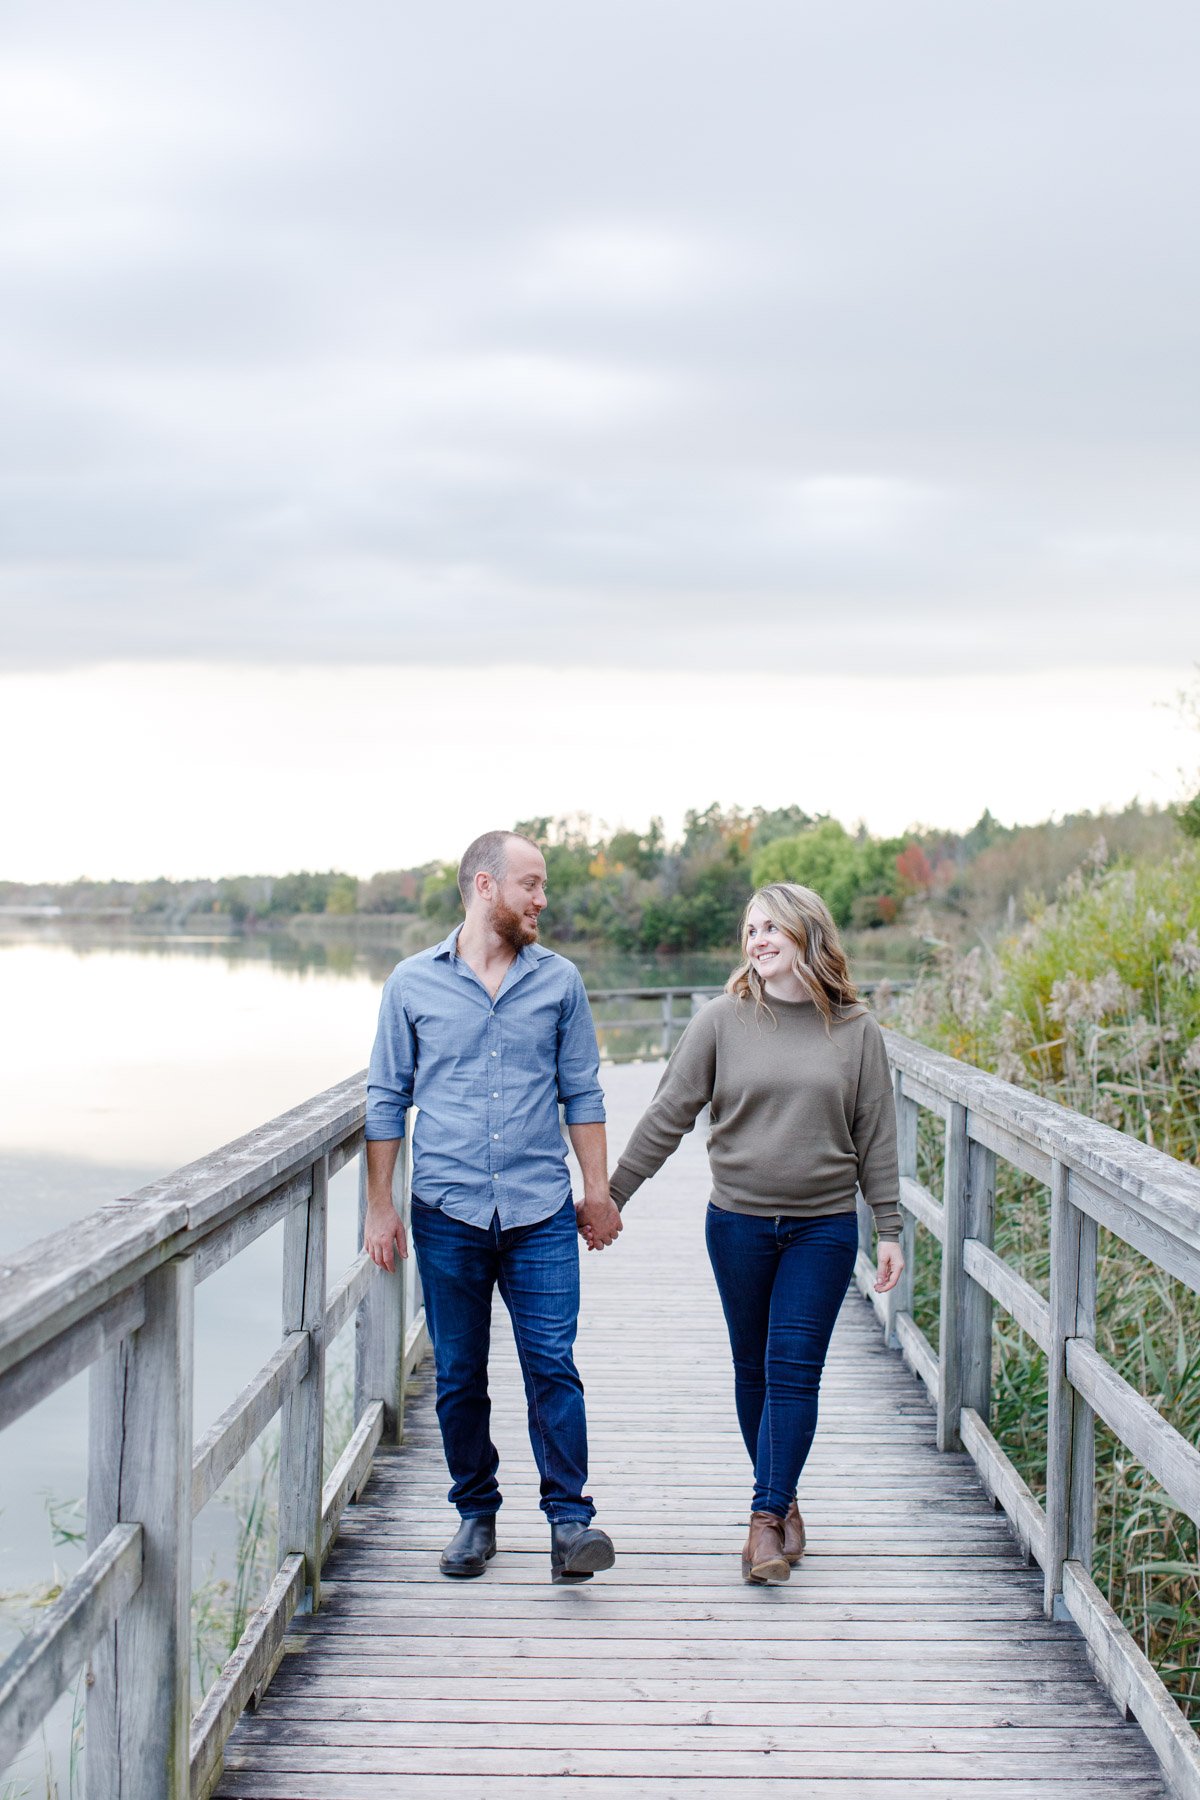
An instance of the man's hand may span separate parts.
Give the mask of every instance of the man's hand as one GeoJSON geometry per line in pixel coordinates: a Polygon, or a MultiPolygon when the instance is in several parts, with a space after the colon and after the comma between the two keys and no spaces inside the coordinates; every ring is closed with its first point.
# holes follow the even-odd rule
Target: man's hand
{"type": "Polygon", "coordinates": [[[622,1229],[621,1213],[606,1190],[599,1193],[585,1194],[584,1199],[576,1205],[577,1227],[587,1244],[588,1250],[600,1250],[614,1242],[622,1229]]]}
{"type": "Polygon", "coordinates": [[[876,1292],[885,1293],[895,1287],[904,1269],[904,1261],[899,1243],[893,1241],[879,1242],[877,1254],[877,1277],[874,1286],[876,1292]]]}
{"type": "Polygon", "coordinates": [[[373,1262],[390,1273],[394,1271],[396,1260],[407,1260],[408,1250],[405,1228],[390,1199],[379,1203],[369,1202],[364,1223],[364,1247],[373,1262]]]}

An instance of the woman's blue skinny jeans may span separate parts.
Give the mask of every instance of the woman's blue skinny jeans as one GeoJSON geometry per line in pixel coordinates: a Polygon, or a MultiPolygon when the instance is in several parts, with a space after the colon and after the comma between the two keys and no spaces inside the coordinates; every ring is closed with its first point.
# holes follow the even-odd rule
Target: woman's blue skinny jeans
{"type": "Polygon", "coordinates": [[[734,1364],[736,1409],[740,1428],[755,1471],[752,1510],[786,1516],[815,1433],[821,1375],[836,1319],[853,1271],[859,1237],[854,1213],[819,1218],[765,1217],[728,1211],[709,1204],[706,1220],[706,1240],[729,1333],[734,1364]]]}

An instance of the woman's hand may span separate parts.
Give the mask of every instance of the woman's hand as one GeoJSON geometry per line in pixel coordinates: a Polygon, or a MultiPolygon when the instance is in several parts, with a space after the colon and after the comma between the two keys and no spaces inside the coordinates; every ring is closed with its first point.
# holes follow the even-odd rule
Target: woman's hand
{"type": "Polygon", "coordinates": [[[886,1293],[895,1287],[904,1269],[904,1259],[898,1242],[888,1241],[879,1243],[877,1254],[877,1278],[874,1284],[875,1292],[886,1293]]]}

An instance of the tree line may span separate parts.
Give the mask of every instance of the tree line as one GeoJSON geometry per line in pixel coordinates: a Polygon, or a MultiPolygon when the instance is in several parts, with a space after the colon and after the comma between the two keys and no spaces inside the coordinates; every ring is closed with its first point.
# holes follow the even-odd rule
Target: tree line
{"type": "MultiPolygon", "coordinates": [[[[966,833],[922,828],[897,836],[879,836],[794,805],[776,809],[710,807],[686,812],[681,838],[669,843],[660,818],[642,832],[598,826],[585,816],[525,819],[513,827],[538,841],[546,856],[551,907],[548,935],[557,943],[601,943],[623,952],[669,952],[729,947],[752,889],[774,880],[797,881],[822,893],[839,925],[864,932],[931,915],[979,931],[1025,915],[1029,898],[1052,893],[1102,833],[1114,854],[1135,858],[1166,853],[1182,832],[1200,837],[1200,810],[1142,807],[1136,802],[1119,813],[1077,815],[1026,827],[1002,825],[987,809],[966,833]]],[[[121,916],[169,927],[220,917],[241,928],[267,927],[297,915],[425,917],[433,929],[448,928],[461,914],[453,862],[380,871],[365,881],[338,869],[185,881],[30,884],[0,882],[0,906],[56,905],[68,913],[121,916]]]]}

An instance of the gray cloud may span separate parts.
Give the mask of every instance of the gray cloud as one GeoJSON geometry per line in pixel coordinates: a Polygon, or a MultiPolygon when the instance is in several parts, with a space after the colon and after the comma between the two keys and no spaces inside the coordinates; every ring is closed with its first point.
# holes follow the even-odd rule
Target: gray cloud
{"type": "Polygon", "coordinates": [[[628,0],[393,7],[383,1],[148,10],[116,3],[18,8],[0,93],[0,164],[5,170],[2,658],[9,669],[124,657],[435,662],[503,659],[698,667],[949,669],[1194,658],[1199,580],[1196,198],[1198,15],[1180,0],[1143,12],[1107,4],[813,3],[628,0]]]}

